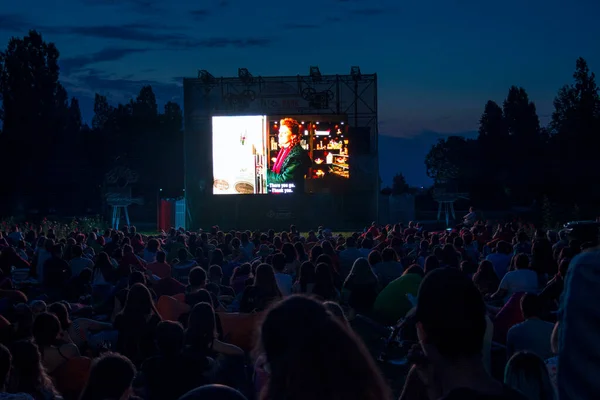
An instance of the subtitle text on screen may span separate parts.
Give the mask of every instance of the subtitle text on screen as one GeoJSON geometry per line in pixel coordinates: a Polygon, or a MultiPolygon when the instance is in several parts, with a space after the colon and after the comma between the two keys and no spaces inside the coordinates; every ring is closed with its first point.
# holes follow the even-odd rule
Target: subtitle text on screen
{"type": "Polygon", "coordinates": [[[270,192],[273,193],[279,193],[286,194],[293,193],[295,188],[295,184],[293,183],[269,183],[270,192]]]}

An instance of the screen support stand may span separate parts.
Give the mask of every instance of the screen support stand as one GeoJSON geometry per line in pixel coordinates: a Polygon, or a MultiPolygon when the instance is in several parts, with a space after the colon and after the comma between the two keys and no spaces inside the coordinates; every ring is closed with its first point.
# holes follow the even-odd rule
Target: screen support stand
{"type": "Polygon", "coordinates": [[[112,228],[118,231],[121,215],[121,209],[123,209],[125,218],[128,227],[129,225],[130,227],[130,221],[128,213],[128,207],[123,205],[113,205],[112,208],[113,208],[112,219],[112,228]]]}

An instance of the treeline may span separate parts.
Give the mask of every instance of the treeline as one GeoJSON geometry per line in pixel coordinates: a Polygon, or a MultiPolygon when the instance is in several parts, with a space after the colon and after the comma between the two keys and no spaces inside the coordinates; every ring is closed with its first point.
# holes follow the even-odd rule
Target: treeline
{"type": "Polygon", "coordinates": [[[600,197],[600,155],[600,98],[594,75],[583,58],[578,58],[573,76],[573,83],[560,88],[555,99],[551,122],[545,127],[541,127],[534,102],[530,100],[524,88],[514,86],[509,89],[507,97],[501,105],[491,100],[487,102],[480,120],[479,134],[476,140],[454,136],[441,140],[432,147],[425,160],[428,175],[433,178],[437,186],[453,191],[470,193],[472,203],[482,208],[502,209],[512,206],[540,207],[544,204],[551,204],[565,208],[582,209],[592,216],[598,212],[598,201],[600,197]]]}
{"type": "Polygon", "coordinates": [[[70,98],[60,81],[59,52],[54,44],[45,42],[38,32],[31,30],[27,36],[10,40],[5,51],[0,52],[0,147],[3,157],[3,170],[0,194],[1,214],[26,213],[35,208],[41,213],[53,212],[77,214],[90,210],[98,213],[103,203],[105,174],[118,165],[137,171],[140,178],[133,190],[135,195],[152,199],[160,187],[167,193],[181,193],[183,189],[183,123],[182,110],[178,104],[169,101],[160,113],[151,86],[142,87],[137,97],[124,104],[110,105],[105,96],[95,95],[94,115],[91,128],[83,122],[78,100],[74,97],[70,98]]]}

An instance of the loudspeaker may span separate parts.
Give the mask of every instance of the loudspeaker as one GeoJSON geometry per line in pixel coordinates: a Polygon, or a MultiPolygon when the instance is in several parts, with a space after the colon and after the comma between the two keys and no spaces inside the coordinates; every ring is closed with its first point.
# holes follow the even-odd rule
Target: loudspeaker
{"type": "Polygon", "coordinates": [[[349,153],[351,155],[363,155],[371,153],[371,144],[370,127],[348,127],[349,153]]]}

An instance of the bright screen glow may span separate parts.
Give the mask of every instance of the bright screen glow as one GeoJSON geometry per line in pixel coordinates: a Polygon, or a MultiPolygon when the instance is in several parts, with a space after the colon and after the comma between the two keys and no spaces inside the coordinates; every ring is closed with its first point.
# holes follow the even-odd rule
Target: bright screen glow
{"type": "Polygon", "coordinates": [[[346,126],[343,121],[328,121],[326,117],[313,121],[296,118],[257,116],[219,116],[212,119],[213,157],[213,194],[286,194],[329,190],[349,178],[349,165],[348,142],[346,126]]]}

